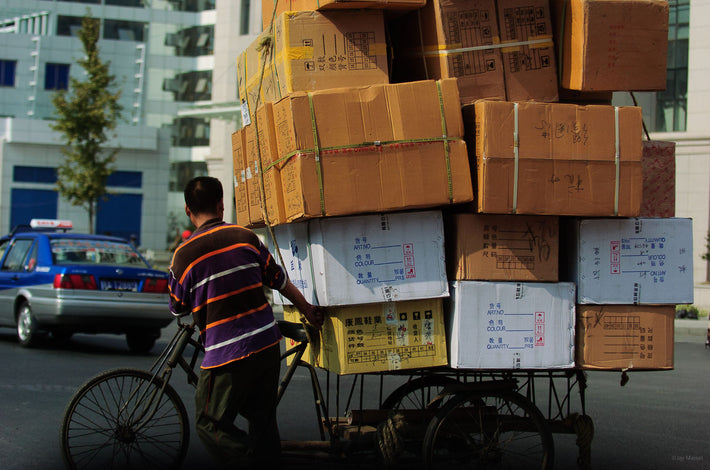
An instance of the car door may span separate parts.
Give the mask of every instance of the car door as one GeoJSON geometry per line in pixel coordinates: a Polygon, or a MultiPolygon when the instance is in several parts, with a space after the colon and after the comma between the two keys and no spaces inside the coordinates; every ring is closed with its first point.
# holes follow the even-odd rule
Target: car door
{"type": "Polygon", "coordinates": [[[19,288],[27,285],[28,277],[34,272],[34,265],[30,261],[30,253],[34,251],[36,260],[36,241],[32,238],[17,238],[4,244],[0,248],[2,255],[0,262],[0,323],[4,325],[15,325],[14,312],[14,302],[19,288]]]}

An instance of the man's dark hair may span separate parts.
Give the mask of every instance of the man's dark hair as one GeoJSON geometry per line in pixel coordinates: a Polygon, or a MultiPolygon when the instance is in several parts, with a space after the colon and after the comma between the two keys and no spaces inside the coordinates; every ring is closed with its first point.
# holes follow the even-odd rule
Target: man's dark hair
{"type": "Polygon", "coordinates": [[[194,178],[188,182],[184,190],[184,196],[185,202],[190,211],[195,214],[199,214],[216,212],[220,203],[223,198],[223,190],[221,182],[216,178],[208,176],[200,176],[194,178]]]}

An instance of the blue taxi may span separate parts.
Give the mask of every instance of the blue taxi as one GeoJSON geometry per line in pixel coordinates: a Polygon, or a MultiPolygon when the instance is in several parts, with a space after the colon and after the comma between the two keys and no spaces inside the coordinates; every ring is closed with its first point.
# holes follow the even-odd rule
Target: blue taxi
{"type": "Polygon", "coordinates": [[[0,326],[16,328],[19,345],[27,346],[35,345],[39,332],[48,332],[57,339],[68,339],[73,333],[106,333],[125,334],[129,350],[136,352],[147,352],[152,348],[162,329],[174,320],[168,309],[167,272],[153,269],[134,246],[124,239],[110,236],[71,233],[71,221],[36,219],[27,226],[18,226],[8,235],[0,238],[0,326]]]}

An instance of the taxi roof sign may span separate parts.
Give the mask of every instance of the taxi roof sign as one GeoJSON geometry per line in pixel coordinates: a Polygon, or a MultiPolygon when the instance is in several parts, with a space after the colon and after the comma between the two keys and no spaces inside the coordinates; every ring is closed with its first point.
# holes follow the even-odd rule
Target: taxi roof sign
{"type": "Polygon", "coordinates": [[[33,228],[44,228],[65,229],[69,229],[73,228],[73,224],[70,220],[48,219],[32,219],[30,222],[30,226],[33,228]]]}

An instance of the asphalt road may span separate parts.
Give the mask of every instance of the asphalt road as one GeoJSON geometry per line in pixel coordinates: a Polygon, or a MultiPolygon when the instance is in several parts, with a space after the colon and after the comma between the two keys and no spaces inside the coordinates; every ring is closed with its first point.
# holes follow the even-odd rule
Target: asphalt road
{"type": "MultiPolygon", "coordinates": [[[[594,469],[679,469],[690,470],[710,468],[710,409],[708,397],[710,390],[710,350],[704,347],[704,335],[680,334],[675,340],[675,370],[631,373],[625,386],[620,385],[621,374],[617,372],[587,372],[586,410],[595,422],[591,464],[594,469]]],[[[163,338],[150,356],[131,355],[122,337],[77,335],[70,343],[62,346],[49,342],[36,349],[25,349],[18,346],[12,330],[2,329],[0,333],[0,356],[3,360],[3,373],[0,379],[0,466],[3,470],[59,470],[63,468],[59,447],[59,429],[64,408],[77,388],[87,379],[100,372],[115,367],[148,368],[162,345],[163,338]]],[[[297,374],[279,409],[279,420],[283,440],[309,440],[318,438],[309,383],[304,374],[297,374]]],[[[577,448],[574,435],[555,434],[556,469],[576,469],[577,448]]],[[[205,468],[209,459],[193,434],[185,468],[205,468]]],[[[182,374],[177,374],[172,382],[184,400],[191,418],[193,413],[191,387],[185,383],[182,374]]],[[[348,378],[342,378],[340,388],[347,392],[348,378]]],[[[378,390],[378,384],[367,383],[366,390],[378,390]]],[[[319,467],[309,462],[302,462],[304,467],[319,467]]],[[[341,403],[346,400],[346,393],[341,393],[341,403]]],[[[165,335],[173,333],[170,327],[164,331],[165,335]]],[[[322,383],[325,387],[325,374],[321,374],[322,383]]],[[[368,396],[375,402],[377,396],[368,396]]]]}

